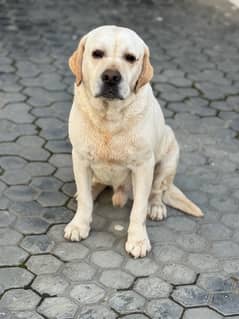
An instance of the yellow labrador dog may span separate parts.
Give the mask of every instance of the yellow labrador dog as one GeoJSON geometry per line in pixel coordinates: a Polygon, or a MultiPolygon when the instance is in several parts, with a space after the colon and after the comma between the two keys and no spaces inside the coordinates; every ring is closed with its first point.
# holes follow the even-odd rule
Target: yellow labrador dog
{"type": "Polygon", "coordinates": [[[69,66],[75,77],[74,99],[69,121],[69,135],[73,148],[73,166],[77,189],[77,199],[78,207],[75,216],[65,229],[65,238],[74,241],[79,241],[88,237],[92,220],[93,201],[106,186],[112,186],[114,193],[112,199],[113,205],[123,206],[129,197],[133,199],[133,206],[131,211],[128,232],[128,236],[125,247],[127,252],[136,258],[145,256],[151,247],[146,228],[146,217],[156,220],[161,220],[166,217],[166,204],[198,217],[203,215],[202,211],[186,197],[173,183],[179,156],[179,147],[171,128],[166,125],[160,106],[153,94],[152,89],[149,83],[153,75],[153,69],[149,57],[149,49],[141,38],[133,31],[129,29],[115,26],[102,26],[86,34],[81,40],[76,50],[69,59],[69,66]]]}

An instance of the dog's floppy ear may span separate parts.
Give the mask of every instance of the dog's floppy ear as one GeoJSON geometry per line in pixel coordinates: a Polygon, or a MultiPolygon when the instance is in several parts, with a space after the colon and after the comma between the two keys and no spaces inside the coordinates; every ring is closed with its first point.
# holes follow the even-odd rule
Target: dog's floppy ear
{"type": "Polygon", "coordinates": [[[69,62],[69,66],[72,72],[75,75],[76,79],[76,85],[79,86],[82,80],[82,62],[85,44],[86,40],[86,36],[84,36],[80,41],[78,47],[73,53],[69,59],[68,64],[69,62]]]}
{"type": "Polygon", "coordinates": [[[150,56],[148,47],[145,47],[144,57],[143,58],[142,69],[139,77],[136,83],[135,90],[136,94],[140,88],[151,80],[153,76],[153,68],[150,62],[150,56]]]}

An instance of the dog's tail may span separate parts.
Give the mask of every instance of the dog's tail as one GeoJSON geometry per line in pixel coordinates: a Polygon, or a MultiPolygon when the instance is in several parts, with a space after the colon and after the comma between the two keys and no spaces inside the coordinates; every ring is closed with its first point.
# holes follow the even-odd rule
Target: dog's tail
{"type": "Polygon", "coordinates": [[[172,184],[167,191],[166,190],[163,196],[163,202],[168,205],[175,208],[180,210],[186,213],[197,217],[201,217],[204,215],[200,208],[198,207],[183,194],[179,189],[179,188],[172,184]]]}

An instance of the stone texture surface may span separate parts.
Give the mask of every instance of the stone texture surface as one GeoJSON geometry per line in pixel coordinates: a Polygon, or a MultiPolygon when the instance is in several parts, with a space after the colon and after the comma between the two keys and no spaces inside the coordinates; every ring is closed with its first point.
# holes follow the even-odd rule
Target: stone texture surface
{"type": "Polygon", "coordinates": [[[114,319],[118,318],[137,319],[151,318],[156,319],[202,319],[239,318],[239,231],[239,194],[238,190],[239,172],[239,40],[238,10],[225,0],[184,0],[137,1],[137,5],[130,0],[116,1],[35,1],[0,1],[0,205],[0,319],[114,319]],[[67,135],[67,123],[71,105],[74,79],[67,65],[68,58],[76,47],[80,37],[93,28],[102,24],[117,24],[129,27],[138,32],[150,47],[151,60],[154,67],[153,89],[168,122],[174,130],[182,151],[175,183],[201,207],[205,214],[204,219],[196,219],[168,207],[168,218],[162,222],[147,221],[153,251],[143,260],[133,260],[124,251],[131,203],[122,209],[112,207],[110,190],[106,190],[96,201],[90,237],[80,243],[71,243],[64,240],[64,228],[74,215],[76,204],[73,198],[76,190],[72,171],[71,148],[67,135]]]}

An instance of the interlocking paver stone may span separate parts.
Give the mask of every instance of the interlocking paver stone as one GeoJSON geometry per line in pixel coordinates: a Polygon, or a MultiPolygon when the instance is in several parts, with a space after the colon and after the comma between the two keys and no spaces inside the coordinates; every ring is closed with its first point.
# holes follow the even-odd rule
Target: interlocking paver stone
{"type": "Polygon", "coordinates": [[[31,256],[26,265],[27,265],[28,269],[30,269],[33,273],[38,274],[48,274],[57,272],[62,263],[62,262],[53,256],[49,255],[40,255],[36,256],[31,256]]]}
{"type": "Polygon", "coordinates": [[[172,286],[166,282],[156,277],[150,277],[146,278],[142,278],[138,279],[133,289],[148,299],[155,298],[163,298],[168,297],[170,293],[172,290],[172,286]]]}
{"type": "Polygon", "coordinates": [[[105,294],[104,289],[103,289],[95,284],[93,283],[94,284],[89,283],[91,284],[82,284],[75,286],[72,290],[70,294],[72,298],[73,298],[77,301],[83,305],[86,304],[95,303],[99,301],[103,298],[105,294]]]}
{"type": "Polygon", "coordinates": [[[68,283],[62,276],[58,275],[47,274],[45,275],[41,275],[37,276],[32,285],[33,288],[41,294],[45,294],[53,296],[57,295],[62,294],[67,287],[68,283]]]}
{"type": "Polygon", "coordinates": [[[73,281],[90,280],[94,275],[96,271],[95,268],[84,262],[77,262],[73,263],[70,263],[66,264],[63,270],[63,274],[68,278],[73,281]]]}
{"type": "Polygon", "coordinates": [[[90,250],[83,245],[84,244],[78,243],[69,242],[65,242],[57,245],[54,250],[53,253],[60,258],[65,261],[70,261],[80,259],[84,259],[88,253],[89,251],[90,250]]]}
{"type": "Polygon", "coordinates": [[[14,289],[6,292],[2,298],[0,302],[0,307],[5,307],[10,310],[14,310],[16,311],[23,310],[30,310],[35,308],[39,302],[40,298],[37,294],[30,290],[18,289],[14,289]]]}
{"type": "Polygon", "coordinates": [[[50,319],[58,318],[59,319],[64,319],[73,318],[77,310],[77,305],[70,300],[70,299],[63,297],[56,297],[54,298],[45,298],[43,302],[38,308],[39,313],[44,315],[45,316],[50,319]]]}
{"type": "Polygon", "coordinates": [[[152,318],[157,319],[163,318],[172,319],[179,319],[181,316],[183,310],[184,309],[174,302],[168,299],[157,299],[149,302],[147,306],[147,311],[152,318]]]}
{"type": "Polygon", "coordinates": [[[119,269],[115,270],[109,270],[103,271],[103,272],[100,278],[100,282],[107,287],[109,287],[117,289],[125,289],[129,288],[132,284],[134,280],[134,277],[127,273],[121,270],[117,270],[119,269]]]}
{"type": "Polygon", "coordinates": [[[131,272],[133,275],[138,276],[146,276],[155,273],[158,268],[158,265],[152,259],[148,258],[145,258],[141,259],[129,259],[125,266],[125,268],[126,270],[131,272]]]}
{"type": "Polygon", "coordinates": [[[22,249],[16,246],[0,246],[0,266],[7,266],[16,265],[20,265],[27,259],[28,255],[28,253],[22,249]]]}
{"type": "Polygon", "coordinates": [[[23,248],[32,254],[36,254],[49,252],[53,249],[54,245],[54,241],[49,239],[50,238],[46,235],[27,235],[29,236],[25,236],[20,245],[23,248]]]}
{"type": "Polygon", "coordinates": [[[19,233],[9,228],[0,228],[0,246],[9,245],[13,245],[18,243],[22,237],[23,236],[19,233]]]}
{"type": "Polygon", "coordinates": [[[174,300],[186,307],[195,306],[204,306],[208,304],[209,298],[209,294],[204,290],[196,286],[183,286],[181,287],[177,287],[177,289],[173,291],[173,292],[172,296],[174,300]]]}
{"type": "MultiPolygon", "coordinates": [[[[116,318],[116,314],[111,310],[101,305],[98,305],[94,306],[87,306],[83,307],[79,314],[77,315],[77,319],[99,319],[97,318],[104,319],[114,319],[116,318]]],[[[135,318],[135,319],[139,319],[141,318],[137,318],[137,314],[135,318]]]]}
{"type": "Polygon", "coordinates": [[[215,293],[210,304],[211,307],[215,309],[219,312],[226,316],[231,315],[238,314],[239,312],[239,295],[236,293],[215,293]]]}
{"type": "Polygon", "coordinates": [[[22,288],[26,286],[31,282],[34,277],[30,272],[25,269],[16,267],[10,267],[8,268],[0,268],[0,280],[1,286],[4,290],[12,288],[22,288]]]}
{"type": "Polygon", "coordinates": [[[111,250],[107,250],[109,251],[98,251],[93,253],[91,259],[93,263],[101,267],[106,268],[112,268],[119,267],[123,260],[123,257],[117,253],[111,250]]]}
{"type": "Polygon", "coordinates": [[[143,309],[145,303],[145,299],[143,297],[132,291],[123,291],[121,292],[117,292],[113,295],[109,301],[110,306],[115,310],[120,313],[122,314],[123,313],[138,312],[143,309]]]}
{"type": "Polygon", "coordinates": [[[195,272],[190,268],[183,265],[177,264],[169,264],[165,266],[164,266],[162,270],[162,277],[171,283],[178,285],[183,284],[190,284],[194,282],[196,278],[196,272],[195,272]]]}
{"type": "Polygon", "coordinates": [[[183,319],[202,319],[220,319],[223,317],[219,315],[219,314],[212,310],[207,308],[199,308],[195,309],[190,309],[186,310],[185,315],[184,313],[183,319]]]}

